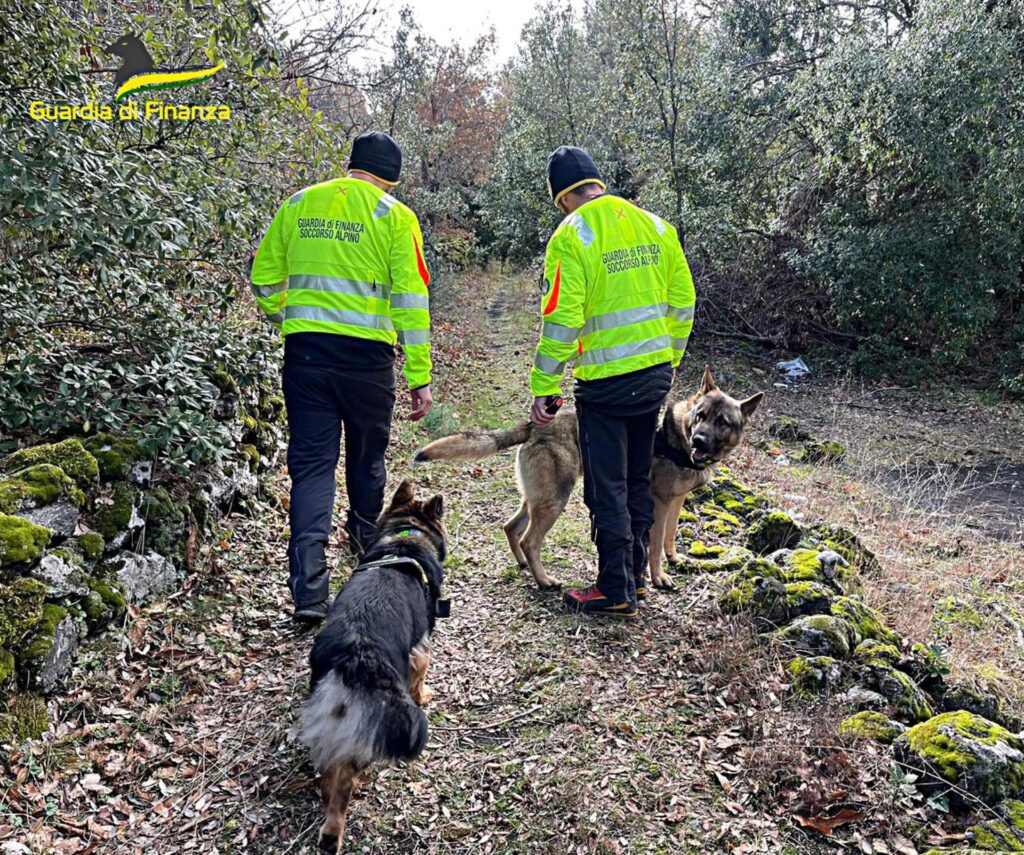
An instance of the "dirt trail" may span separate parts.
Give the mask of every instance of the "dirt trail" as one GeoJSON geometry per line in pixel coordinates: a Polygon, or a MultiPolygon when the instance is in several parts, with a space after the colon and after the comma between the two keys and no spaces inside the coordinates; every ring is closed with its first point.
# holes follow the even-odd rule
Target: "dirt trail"
{"type": "MultiPolygon", "coordinates": [[[[409,468],[409,455],[428,438],[425,427],[396,420],[390,482],[412,473],[420,488],[445,494],[452,545],[448,569],[452,614],[436,633],[430,742],[422,758],[410,767],[378,770],[352,805],[347,851],[371,853],[463,853],[510,852],[809,853],[834,851],[823,839],[795,827],[790,815],[827,791],[856,806],[872,786],[884,786],[873,759],[835,751],[831,713],[788,700],[783,670],[770,651],[755,647],[748,624],[719,615],[710,577],[681,579],[679,592],[651,597],[637,623],[624,627],[566,617],[557,594],[540,594],[509,556],[500,525],[516,506],[510,454],[472,466],[409,468]]],[[[313,773],[291,730],[305,690],[310,637],[291,628],[285,585],[286,516],[280,506],[287,484],[283,473],[257,519],[232,518],[222,539],[206,546],[208,565],[176,596],[130,617],[124,645],[96,646],[73,672],[68,697],[59,700],[57,736],[15,760],[26,771],[22,797],[10,805],[35,851],[118,853],[283,853],[311,851],[320,815],[313,773]]],[[[476,274],[436,320],[440,406],[433,427],[510,424],[528,412],[527,378],[535,336],[535,289],[526,280],[476,274]]],[[[587,583],[595,573],[584,508],[577,497],[547,540],[545,560],[565,580],[587,583]]],[[[742,477],[765,471],[766,454],[747,445],[737,453],[733,469],[742,477]]]]}

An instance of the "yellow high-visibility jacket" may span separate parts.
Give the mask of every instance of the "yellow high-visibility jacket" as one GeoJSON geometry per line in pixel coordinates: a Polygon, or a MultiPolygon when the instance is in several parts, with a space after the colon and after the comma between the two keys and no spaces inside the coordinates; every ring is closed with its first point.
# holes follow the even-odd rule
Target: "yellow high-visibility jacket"
{"type": "Polygon", "coordinates": [[[428,285],[431,280],[423,256],[421,231],[416,215],[406,206],[367,181],[342,177],[306,188],[294,195],[278,210],[257,251],[251,273],[252,289],[263,312],[287,335],[298,332],[330,333],[402,345],[406,356],[405,375],[411,389],[429,385],[432,371],[428,285]]]}
{"type": "Polygon", "coordinates": [[[583,381],[612,377],[668,362],[676,368],[684,354],[693,323],[695,293],[692,277],[675,229],[661,218],[617,197],[605,194],[584,204],[560,224],[548,243],[545,263],[546,292],[542,300],[542,331],[531,376],[531,390],[536,397],[558,394],[565,363],[575,359],[574,376],[583,381]]]}

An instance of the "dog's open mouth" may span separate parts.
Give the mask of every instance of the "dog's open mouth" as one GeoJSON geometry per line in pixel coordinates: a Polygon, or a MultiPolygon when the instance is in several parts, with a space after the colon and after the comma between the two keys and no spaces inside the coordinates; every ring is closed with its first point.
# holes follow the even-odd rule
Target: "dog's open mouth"
{"type": "Polygon", "coordinates": [[[711,455],[706,452],[697,449],[693,449],[691,455],[695,464],[705,464],[713,461],[713,459],[711,455]]]}

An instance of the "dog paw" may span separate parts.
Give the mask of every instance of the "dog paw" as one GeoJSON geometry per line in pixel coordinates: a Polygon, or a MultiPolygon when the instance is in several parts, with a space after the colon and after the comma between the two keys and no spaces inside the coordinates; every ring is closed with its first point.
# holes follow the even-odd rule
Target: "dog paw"
{"type": "Polygon", "coordinates": [[[554,577],[548,577],[543,580],[537,580],[538,588],[542,591],[554,591],[562,589],[562,582],[554,577]]]}
{"type": "Polygon", "coordinates": [[[656,575],[651,579],[654,587],[660,590],[675,590],[675,584],[672,578],[666,574],[662,573],[656,575]]]}
{"type": "Polygon", "coordinates": [[[433,700],[435,693],[431,688],[424,684],[420,690],[418,698],[418,704],[424,706],[428,704],[433,700]]]}
{"type": "Polygon", "coordinates": [[[340,840],[338,835],[334,833],[321,830],[318,841],[318,852],[322,855],[337,855],[340,851],[340,840]]]}
{"type": "Polygon", "coordinates": [[[683,557],[675,552],[670,553],[666,553],[665,558],[668,564],[674,567],[679,565],[683,563],[683,557]]]}

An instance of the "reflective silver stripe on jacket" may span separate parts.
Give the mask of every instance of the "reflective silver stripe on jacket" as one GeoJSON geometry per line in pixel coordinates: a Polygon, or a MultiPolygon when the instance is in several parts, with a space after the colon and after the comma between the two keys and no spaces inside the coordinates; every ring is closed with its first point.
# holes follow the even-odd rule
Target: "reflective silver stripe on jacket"
{"type": "Polygon", "coordinates": [[[561,375],[565,367],[565,362],[559,362],[554,359],[543,354],[538,353],[535,358],[534,367],[545,373],[555,375],[561,375]]]}
{"type": "Polygon", "coordinates": [[[579,330],[555,323],[544,321],[542,329],[542,337],[563,343],[572,343],[576,341],[580,334],[579,330]]]}
{"type": "Polygon", "coordinates": [[[415,329],[411,330],[397,330],[398,341],[403,345],[410,345],[425,344],[431,342],[430,329],[415,329]]]}
{"type": "Polygon", "coordinates": [[[257,297],[265,299],[275,294],[287,291],[289,286],[287,281],[279,283],[270,285],[251,285],[251,289],[257,297]]]}
{"type": "Polygon", "coordinates": [[[371,298],[385,298],[388,286],[380,283],[328,276],[303,274],[292,274],[290,278],[288,287],[295,289],[313,290],[371,298]]]}
{"type": "Polygon", "coordinates": [[[379,315],[305,305],[287,305],[284,310],[285,320],[305,320],[335,323],[374,329],[393,330],[393,325],[390,317],[386,315],[379,315]]]}
{"type": "Polygon", "coordinates": [[[617,328],[648,321],[662,319],[666,316],[667,307],[666,303],[631,308],[594,316],[588,319],[584,325],[583,330],[584,335],[595,332],[617,328]]]}
{"type": "Polygon", "coordinates": [[[694,306],[684,308],[676,307],[670,307],[668,310],[668,315],[675,320],[682,322],[692,321],[694,317],[694,306]]]}
{"type": "Polygon", "coordinates": [[[662,235],[666,229],[666,225],[662,219],[652,212],[644,211],[654,224],[659,235],[662,235]]]}
{"type": "Polygon", "coordinates": [[[688,343],[688,337],[683,338],[672,338],[672,346],[673,350],[680,351],[685,351],[688,343]]]}
{"type": "Polygon", "coordinates": [[[424,294],[401,293],[397,294],[392,294],[390,304],[392,309],[418,309],[429,310],[429,296],[424,294]]]}
{"type": "Polygon", "coordinates": [[[585,248],[590,246],[596,238],[594,232],[579,213],[574,213],[569,219],[568,224],[575,229],[582,244],[585,248]]]}
{"type": "Polygon", "coordinates": [[[388,214],[391,209],[397,202],[395,198],[385,193],[379,200],[373,215],[375,219],[381,218],[388,214]]]}
{"type": "Polygon", "coordinates": [[[658,337],[620,345],[612,346],[585,351],[579,359],[580,365],[591,365],[607,363],[632,357],[656,352],[671,347],[671,339],[667,334],[658,337]]]}
{"type": "Polygon", "coordinates": [[[267,320],[271,323],[277,325],[282,324],[285,319],[284,314],[280,311],[279,311],[267,316],[267,320]]]}

